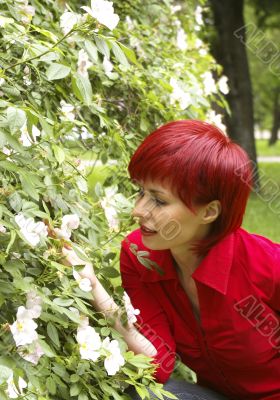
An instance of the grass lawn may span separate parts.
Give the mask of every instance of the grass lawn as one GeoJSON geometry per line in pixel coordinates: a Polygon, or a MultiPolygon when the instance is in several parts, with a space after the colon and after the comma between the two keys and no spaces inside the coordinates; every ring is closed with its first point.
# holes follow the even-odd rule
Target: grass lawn
{"type": "Polygon", "coordinates": [[[272,240],[280,243],[280,163],[260,163],[259,168],[263,189],[260,195],[252,193],[249,202],[242,227],[250,232],[259,234],[267,237],[272,240]],[[273,195],[274,191],[276,195],[273,195]]]}
{"type": "Polygon", "coordinates": [[[268,146],[268,140],[263,139],[260,139],[256,140],[257,155],[260,156],[280,156],[280,140],[277,141],[275,145],[271,146],[268,146]]]}

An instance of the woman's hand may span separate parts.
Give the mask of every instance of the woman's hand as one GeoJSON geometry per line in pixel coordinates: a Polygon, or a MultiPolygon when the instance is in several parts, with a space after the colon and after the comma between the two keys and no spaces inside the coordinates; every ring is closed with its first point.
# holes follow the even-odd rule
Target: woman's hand
{"type": "Polygon", "coordinates": [[[85,261],[78,257],[78,256],[74,250],[63,247],[62,249],[62,253],[64,257],[63,264],[68,266],[72,266],[79,265],[79,266],[84,265],[84,268],[78,272],[81,278],[86,278],[90,280],[92,285],[96,284],[97,279],[93,269],[93,267],[91,263],[85,261]]]}

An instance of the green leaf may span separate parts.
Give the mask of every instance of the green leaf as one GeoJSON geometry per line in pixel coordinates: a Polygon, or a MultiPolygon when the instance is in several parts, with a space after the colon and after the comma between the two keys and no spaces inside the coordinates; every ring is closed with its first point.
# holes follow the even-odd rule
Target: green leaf
{"type": "Polygon", "coordinates": [[[14,133],[24,125],[26,121],[26,115],[25,111],[15,107],[8,107],[7,112],[6,110],[7,121],[11,132],[14,133]]]}
{"type": "Polygon", "coordinates": [[[135,388],[137,392],[141,398],[143,400],[150,397],[149,394],[148,390],[145,387],[135,386],[135,388]]]}
{"type": "Polygon", "coordinates": [[[70,377],[64,365],[63,364],[55,363],[52,369],[55,373],[57,375],[63,379],[64,381],[68,382],[70,381],[70,377]]]}
{"type": "Polygon", "coordinates": [[[135,64],[139,66],[141,66],[140,65],[136,58],[135,52],[131,49],[122,44],[123,43],[118,42],[118,44],[128,59],[135,64]]]}
{"type": "Polygon", "coordinates": [[[3,390],[0,390],[0,400],[8,400],[8,398],[6,394],[3,390]]]}
{"type": "Polygon", "coordinates": [[[95,63],[98,61],[98,53],[97,48],[92,41],[87,40],[86,39],[84,43],[85,47],[85,48],[91,60],[95,63]]]}
{"type": "Polygon", "coordinates": [[[82,388],[81,387],[79,384],[75,383],[71,385],[70,388],[70,396],[74,397],[75,396],[79,395],[79,392],[80,394],[82,388]]]}
{"type": "Polygon", "coordinates": [[[33,180],[31,174],[22,170],[20,172],[20,179],[22,184],[23,190],[33,198],[34,200],[39,201],[39,195],[33,180]]]}
{"type": "Polygon", "coordinates": [[[114,268],[112,267],[105,267],[99,270],[99,272],[103,274],[105,277],[110,278],[116,278],[120,276],[119,272],[114,268]]]}
{"type": "Polygon", "coordinates": [[[65,158],[65,153],[63,149],[55,144],[52,145],[52,146],[54,153],[55,157],[59,164],[62,164],[64,162],[65,158]]]}
{"type": "Polygon", "coordinates": [[[62,307],[67,307],[72,305],[74,301],[73,299],[57,298],[55,298],[54,301],[55,304],[62,307]]]}
{"type": "Polygon", "coordinates": [[[12,230],[11,233],[11,235],[9,243],[6,249],[6,254],[8,254],[15,241],[17,234],[16,236],[16,231],[12,230]]]}
{"type": "Polygon", "coordinates": [[[72,374],[70,377],[70,381],[71,383],[75,383],[79,381],[80,379],[79,375],[75,374],[72,374]]]}
{"type": "Polygon", "coordinates": [[[150,367],[146,356],[144,356],[141,354],[137,355],[136,354],[133,358],[128,360],[128,362],[138,368],[142,368],[144,369],[148,367],[150,367]]]}
{"type": "Polygon", "coordinates": [[[2,168],[9,171],[14,172],[19,172],[19,167],[15,164],[9,161],[0,161],[0,169],[2,168]]]}
{"type": "Polygon", "coordinates": [[[52,63],[47,70],[46,73],[47,78],[49,81],[56,80],[64,78],[70,74],[71,68],[62,64],[56,63],[52,63]]]}
{"type": "Polygon", "coordinates": [[[12,136],[9,132],[5,131],[0,131],[0,135],[1,147],[2,147],[7,144],[8,144],[16,151],[22,153],[24,150],[22,146],[15,137],[12,136]]]}
{"type": "Polygon", "coordinates": [[[88,188],[87,181],[83,176],[78,176],[76,179],[76,183],[78,187],[81,192],[86,193],[88,192],[88,188]]]}
{"type": "Polygon", "coordinates": [[[98,49],[108,60],[110,57],[110,50],[107,41],[106,42],[103,38],[97,37],[95,37],[95,42],[98,49]]]}
{"type": "Polygon", "coordinates": [[[91,103],[93,94],[91,84],[87,76],[82,76],[82,75],[78,73],[77,73],[73,75],[72,80],[72,84],[74,92],[79,99],[84,103],[89,106],[91,103]]]}
{"type": "Polygon", "coordinates": [[[18,192],[13,192],[8,198],[8,200],[10,205],[13,209],[15,211],[18,213],[22,208],[22,199],[18,192]]]}
{"type": "Polygon", "coordinates": [[[65,314],[69,319],[78,324],[80,324],[80,319],[78,315],[74,312],[67,309],[67,308],[63,308],[60,310],[63,310],[63,314],[65,314]]]}
{"type": "Polygon", "coordinates": [[[54,350],[42,339],[38,339],[38,341],[44,352],[44,354],[50,358],[55,357],[57,356],[54,350]]]}
{"type": "Polygon", "coordinates": [[[123,65],[127,67],[129,67],[130,64],[128,62],[126,57],[124,53],[120,47],[116,42],[111,42],[112,46],[112,50],[117,60],[123,65]]]}
{"type": "Polygon", "coordinates": [[[60,347],[60,344],[58,332],[56,327],[50,321],[47,325],[47,331],[48,335],[53,342],[57,347],[60,347]]]}
{"type": "Polygon", "coordinates": [[[88,312],[87,308],[84,303],[80,299],[76,297],[75,300],[76,303],[80,311],[84,313],[85,314],[89,313],[88,312]]]}
{"type": "Polygon", "coordinates": [[[52,377],[48,377],[46,381],[46,387],[50,394],[55,395],[56,393],[57,386],[55,381],[54,381],[52,377]]]}
{"type": "Polygon", "coordinates": [[[0,365],[0,379],[5,381],[6,380],[7,380],[12,373],[12,370],[6,366],[2,365],[0,365]]]}
{"type": "Polygon", "coordinates": [[[89,399],[88,395],[84,392],[81,392],[78,397],[78,400],[88,400],[89,399]]]}

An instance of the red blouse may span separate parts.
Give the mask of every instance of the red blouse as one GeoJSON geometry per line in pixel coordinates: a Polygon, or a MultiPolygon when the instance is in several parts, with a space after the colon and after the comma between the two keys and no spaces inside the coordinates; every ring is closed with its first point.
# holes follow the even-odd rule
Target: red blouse
{"type": "Polygon", "coordinates": [[[197,373],[199,383],[225,395],[233,400],[242,399],[275,400],[280,398],[280,246],[261,236],[251,234],[240,228],[213,247],[192,275],[196,285],[200,304],[200,323],[195,317],[188,297],[181,285],[169,250],[155,251],[147,249],[142,243],[140,230],[133,231],[122,243],[120,262],[123,286],[130,297],[134,307],[140,309],[138,320],[140,326],[139,330],[153,343],[157,350],[154,360],[159,366],[156,372],[156,379],[160,382],[166,382],[174,368],[175,357],[179,357],[184,363],[197,373]],[[161,276],[155,269],[150,270],[139,261],[134,249],[130,249],[130,243],[137,244],[137,251],[150,251],[149,259],[155,262],[165,272],[161,276]]]}

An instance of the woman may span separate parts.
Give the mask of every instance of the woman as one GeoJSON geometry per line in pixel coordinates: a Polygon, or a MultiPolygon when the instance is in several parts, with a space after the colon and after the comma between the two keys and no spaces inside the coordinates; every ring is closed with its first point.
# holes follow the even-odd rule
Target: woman
{"type": "MultiPolygon", "coordinates": [[[[132,179],[140,188],[133,215],[139,222],[140,228],[129,234],[122,244],[120,260],[123,286],[130,297],[134,307],[140,309],[137,325],[123,326],[116,320],[116,327],[123,335],[130,350],[153,357],[154,362],[157,366],[155,376],[158,381],[166,384],[166,389],[177,395],[180,400],[213,399],[271,400],[280,398],[280,246],[261,236],[250,234],[240,228],[252,182],[251,165],[245,152],[214,126],[201,121],[185,120],[168,123],[148,136],[135,152],[129,165],[129,172],[132,179]],[[197,373],[198,385],[169,380],[177,356],[197,373]],[[149,251],[149,258],[144,260],[136,252],[149,251]],[[153,269],[146,269],[147,261],[153,269]]],[[[95,301],[94,306],[99,310],[109,314],[118,308],[91,272],[85,274],[93,281],[95,301]]],[[[67,256],[71,263],[69,252],[67,256]]]]}

